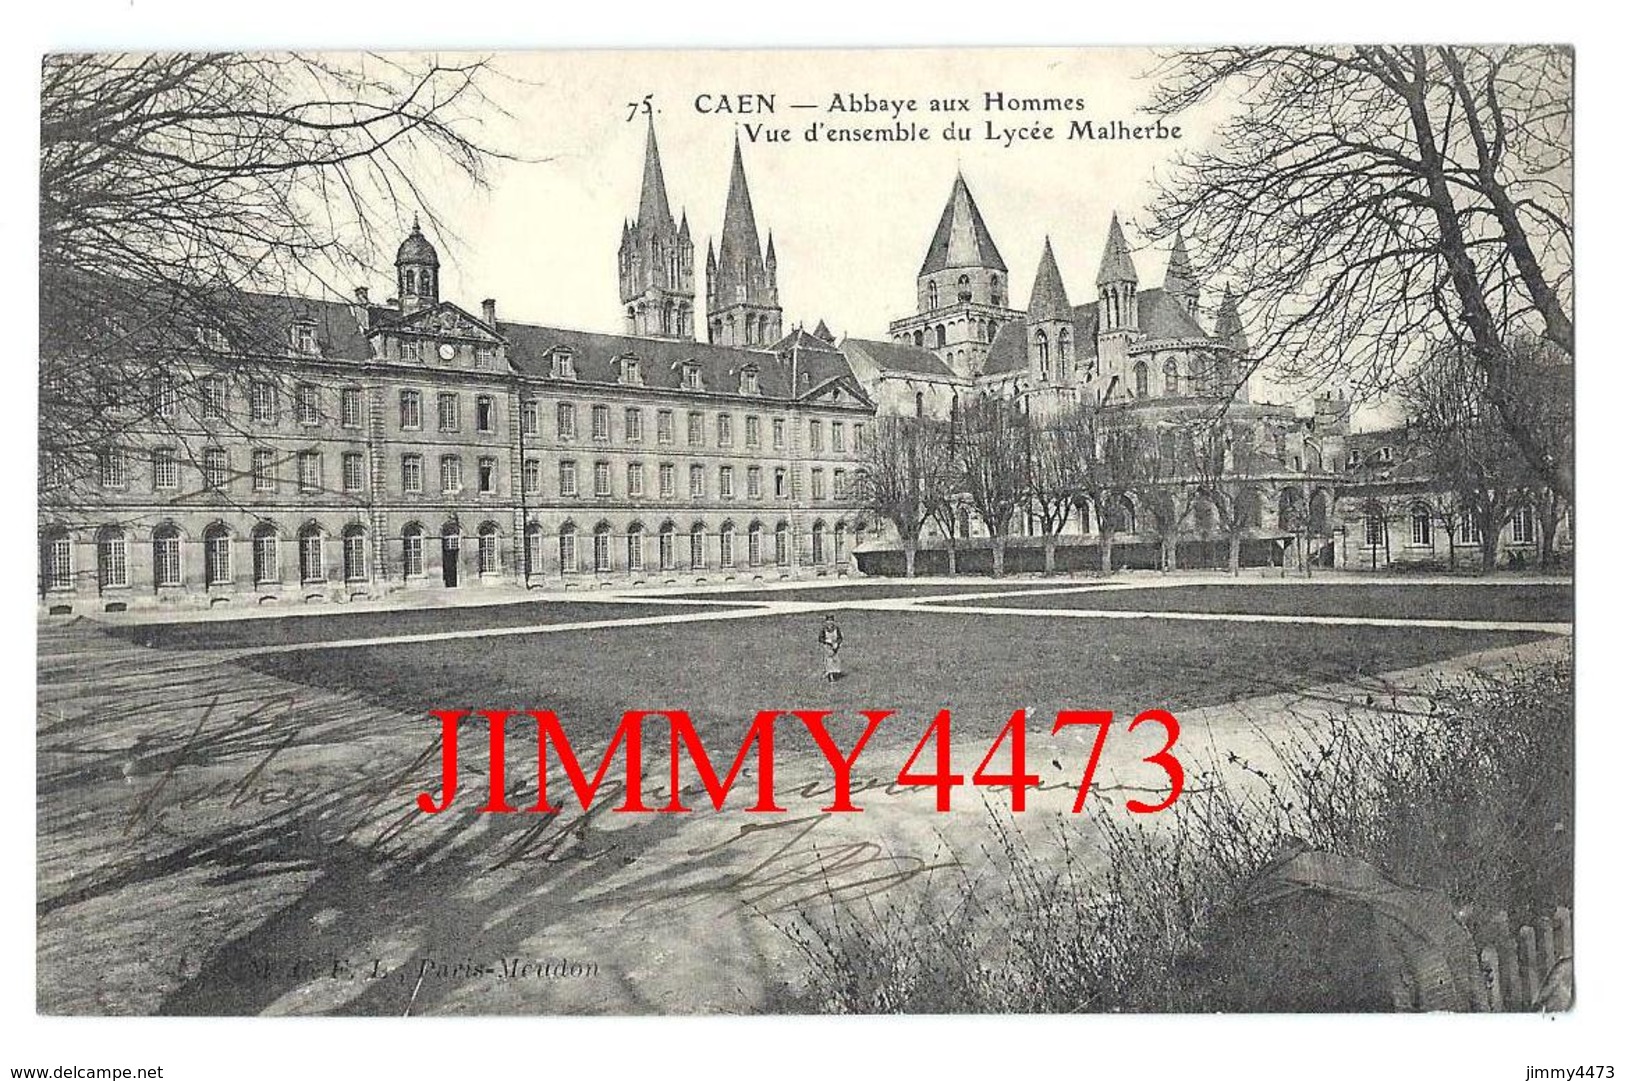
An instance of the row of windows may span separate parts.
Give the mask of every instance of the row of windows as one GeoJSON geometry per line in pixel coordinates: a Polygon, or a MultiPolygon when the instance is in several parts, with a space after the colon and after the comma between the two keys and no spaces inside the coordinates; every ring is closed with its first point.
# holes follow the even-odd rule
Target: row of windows
{"type": "MultiPolygon", "coordinates": [[[[435,400],[437,429],[441,432],[459,432],[462,428],[462,396],[456,392],[438,392],[435,400]]],[[[399,396],[399,425],[402,430],[420,430],[424,427],[423,398],[421,390],[403,389],[399,396]]],[[[481,394],[475,397],[474,430],[481,433],[495,433],[497,424],[494,396],[481,394]]]]}
{"type": "MultiPolygon", "coordinates": [[[[248,387],[249,416],[254,423],[275,424],[280,419],[282,393],[277,384],[269,380],[254,380],[248,387]]],[[[202,414],[206,417],[225,417],[229,411],[231,399],[230,382],[225,375],[211,375],[198,380],[198,396],[202,414]]],[[[322,387],[302,382],[293,388],[293,411],[297,423],[314,427],[322,422],[327,405],[322,387]]],[[[165,375],[158,378],[153,400],[154,414],[163,419],[173,419],[179,415],[181,402],[179,389],[173,379],[165,375]]],[[[360,387],[339,388],[339,421],[344,428],[359,429],[363,424],[363,395],[360,387]]]]}
{"type": "MultiPolygon", "coordinates": [[[[257,448],[250,451],[249,477],[253,492],[277,492],[280,464],[276,450],[257,448]]],[[[303,492],[326,491],[323,452],[307,449],[295,455],[297,489],[303,492]]],[[[207,488],[226,491],[232,477],[228,452],[223,448],[205,448],[201,463],[202,481],[207,488]]],[[[159,447],[152,451],[153,488],[162,492],[179,488],[180,464],[174,447],[159,447]]],[[[352,451],[340,454],[340,482],[342,492],[357,493],[367,489],[365,454],[352,451]]],[[[121,451],[104,452],[100,460],[101,482],[106,487],[125,487],[128,482],[127,456],[121,451]]],[[[463,457],[450,453],[440,457],[440,491],[447,495],[464,490],[463,457]]],[[[417,494],[425,491],[423,455],[411,454],[402,457],[401,482],[403,492],[417,494]]],[[[498,461],[493,457],[480,457],[476,463],[476,483],[479,494],[497,493],[498,461]]]]}
{"type": "MultiPolygon", "coordinates": [[[[810,453],[823,453],[827,440],[829,451],[845,454],[849,446],[847,422],[809,419],[807,423],[807,443],[810,453]]],[[[641,444],[647,440],[645,409],[631,405],[622,411],[621,439],[630,444],[641,444]]],[[[556,405],[555,433],[559,440],[568,441],[580,438],[576,403],[561,402],[556,405]]],[[[609,441],[612,437],[612,413],[609,405],[595,403],[589,410],[590,437],[595,441],[609,441]]],[[[654,415],[654,440],[662,446],[676,443],[677,420],[673,409],[658,409],[654,415]]],[[[707,442],[707,426],[704,412],[690,411],[685,416],[686,446],[703,447],[707,442]]],[[[729,413],[719,413],[714,418],[714,444],[720,448],[734,447],[736,438],[735,416],[729,413]]],[[[743,417],[743,445],[747,448],[762,448],[764,436],[762,418],[754,414],[743,417]]],[[[526,437],[540,434],[540,404],[534,401],[525,401],[521,407],[521,431],[526,437]]],[[[787,444],[787,422],[785,418],[771,418],[769,429],[772,449],[783,450],[787,444]]],[[[851,427],[851,448],[857,452],[862,452],[863,425],[855,422],[851,427]]],[[[405,414],[405,395],[403,391],[403,419],[405,414]]]]}
{"type": "MultiPolygon", "coordinates": [[[[607,523],[598,526],[583,546],[573,525],[564,527],[557,536],[560,571],[568,575],[583,572],[582,548],[587,545],[593,573],[610,572],[613,535],[607,523]]],[[[758,521],[747,528],[741,554],[737,527],[726,522],[716,534],[716,566],[730,569],[742,561],[752,567],[766,565],[766,530],[758,521]]],[[[130,586],[130,540],[121,530],[107,529],[97,539],[97,581],[102,587],[123,588],[130,586]]],[[[154,586],[177,589],[185,584],[179,530],[171,524],[157,528],[150,542],[154,586]]],[[[262,585],[282,582],[283,544],[274,527],[262,523],[248,538],[253,583],[262,585]]],[[[332,540],[314,523],[301,528],[294,543],[300,583],[326,582],[332,540]]],[[[203,532],[204,584],[225,587],[233,582],[232,537],[218,522],[203,532]]],[[[838,522],[833,530],[817,521],[811,530],[811,561],[819,565],[846,560],[850,542],[861,543],[863,533],[838,522]]],[[[41,552],[47,588],[66,589],[73,587],[73,548],[66,532],[49,535],[41,552]]],[[[365,527],[351,524],[338,539],[337,552],[343,579],[354,583],[368,579],[368,547],[365,527]]],[[[402,571],[406,578],[425,577],[425,529],[415,522],[402,531],[402,571]]],[[[499,529],[487,521],[477,533],[476,566],[481,576],[501,573],[498,555],[499,529]]],[[[710,537],[703,524],[696,524],[685,536],[686,569],[699,570],[709,567],[710,537]]],[[[679,533],[669,522],[655,535],[654,560],[660,570],[678,570],[679,533]]],[[[646,569],[647,533],[635,525],[625,536],[626,570],[635,573],[646,569]]],[[[772,563],[785,568],[791,563],[792,533],[787,523],[779,523],[772,533],[772,563]]],[[[540,567],[543,538],[540,527],[531,527],[526,544],[527,570],[540,567]]]]}
{"type": "MultiPolygon", "coordinates": [[[[1409,510],[1410,545],[1420,547],[1431,547],[1434,542],[1434,516],[1431,508],[1425,503],[1415,503],[1409,510]]],[[[1527,545],[1535,543],[1537,533],[1535,515],[1532,507],[1524,505],[1514,511],[1510,520],[1511,542],[1515,545],[1527,545]]],[[[1383,547],[1386,539],[1386,518],[1379,510],[1366,514],[1366,547],[1383,547]]],[[[1480,543],[1482,535],[1477,516],[1469,513],[1461,516],[1455,539],[1458,544],[1471,545],[1480,543]]]]}
{"type": "MultiPolygon", "coordinates": [[[[846,470],[836,468],[829,475],[832,486],[826,486],[826,473],[821,467],[810,470],[811,487],[810,498],[816,502],[828,499],[845,500],[849,494],[846,470]]],[[[568,459],[558,462],[558,495],[571,498],[581,495],[581,463],[568,459]]],[[[613,487],[613,468],[610,462],[600,461],[592,463],[592,492],[595,497],[610,498],[616,494],[613,487]]],[[[640,499],[648,493],[645,463],[633,462],[625,466],[625,496],[640,499]]],[[[677,465],[663,461],[656,469],[659,499],[677,499],[677,465]]],[[[707,495],[707,470],[703,465],[688,466],[687,492],[689,499],[704,499],[707,495]]],[[[748,466],[744,473],[746,499],[765,498],[765,470],[759,466],[748,466]]],[[[737,497],[736,466],[725,465],[717,468],[717,496],[726,499],[737,497]]],[[[775,499],[791,498],[792,486],[789,470],[783,467],[772,470],[772,494],[775,499]]],[[[524,464],[523,482],[526,493],[539,492],[541,487],[541,462],[537,459],[527,459],[524,464]]]]}

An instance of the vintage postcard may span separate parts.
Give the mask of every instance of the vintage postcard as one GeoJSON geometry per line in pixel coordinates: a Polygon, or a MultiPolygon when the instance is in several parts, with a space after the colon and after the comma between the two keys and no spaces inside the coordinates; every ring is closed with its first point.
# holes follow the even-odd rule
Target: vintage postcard
{"type": "Polygon", "coordinates": [[[40,71],[36,1010],[74,1016],[1566,1012],[1575,1004],[1574,786],[1573,53],[1566,45],[406,53],[52,53],[40,71]]]}

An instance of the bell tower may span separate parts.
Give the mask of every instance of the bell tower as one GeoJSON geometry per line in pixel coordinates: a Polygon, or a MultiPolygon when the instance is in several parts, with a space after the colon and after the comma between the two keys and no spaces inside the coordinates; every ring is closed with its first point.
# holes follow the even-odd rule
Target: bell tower
{"type": "Polygon", "coordinates": [[[625,330],[630,335],[692,340],[694,336],[694,253],[685,212],[680,225],[674,220],[667,195],[652,116],[648,122],[643,176],[637,220],[624,223],[619,252],[619,293],[625,314],[625,330]]]}

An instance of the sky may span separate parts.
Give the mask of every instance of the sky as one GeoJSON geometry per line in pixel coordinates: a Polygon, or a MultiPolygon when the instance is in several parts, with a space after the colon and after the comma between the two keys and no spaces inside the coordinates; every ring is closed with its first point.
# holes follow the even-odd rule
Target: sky
{"type": "MultiPolygon", "coordinates": [[[[1144,49],[854,50],[498,53],[487,91],[495,107],[480,135],[521,159],[497,163],[484,190],[431,176],[433,239],[442,256],[442,295],[476,311],[480,299],[494,297],[504,319],[613,331],[622,328],[615,262],[623,221],[637,215],[647,118],[634,103],[651,102],[673,214],[687,213],[696,249],[696,289],[703,307],[705,245],[720,231],[734,140],[740,138],[759,232],[775,238],[785,327],[824,320],[837,335],[886,339],[888,322],[914,311],[915,277],[957,171],[962,170],[1008,267],[1012,300],[1024,307],[1046,236],[1051,240],[1072,303],[1089,302],[1112,212],[1123,220],[1142,288],[1160,285],[1167,261],[1167,243],[1151,244],[1137,228],[1160,181],[1176,171],[1179,156],[1209,149],[1232,103],[1220,101],[1179,117],[1180,139],[1112,140],[1066,139],[1071,121],[1145,123],[1155,54],[1144,49]],[[816,121],[839,127],[890,127],[895,119],[929,131],[926,141],[837,143],[806,140],[803,130],[816,121]],[[1083,109],[987,109],[989,92],[1012,98],[1082,99],[1083,109]],[[916,111],[837,112],[830,105],[853,95],[864,101],[915,101],[916,111]],[[992,131],[1050,126],[1052,139],[987,139],[992,131]],[[932,112],[933,99],[969,99],[971,112],[932,112]],[[717,103],[746,101],[760,111],[770,95],[772,112],[721,112],[717,103]],[[754,125],[791,132],[785,142],[749,138],[754,125]],[[971,129],[969,142],[941,138],[951,122],[971,129]]],[[[1302,394],[1263,379],[1254,395],[1285,402],[1302,394]]],[[[1205,283],[1208,318],[1224,283],[1205,283]]],[[[388,279],[370,283],[375,295],[389,295],[388,279]]]]}

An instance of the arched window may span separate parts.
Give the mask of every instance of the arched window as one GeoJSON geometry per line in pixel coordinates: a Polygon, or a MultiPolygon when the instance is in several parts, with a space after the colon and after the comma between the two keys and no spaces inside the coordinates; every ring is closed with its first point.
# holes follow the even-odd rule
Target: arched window
{"type": "Polygon", "coordinates": [[[748,535],[747,560],[750,566],[760,566],[763,561],[762,545],[763,535],[763,526],[759,523],[753,523],[749,526],[748,535]]]}
{"type": "Polygon", "coordinates": [[[128,540],[123,531],[108,526],[99,533],[97,547],[98,581],[102,587],[125,587],[129,586],[128,563],[128,540]]]}
{"type": "Polygon", "coordinates": [[[690,529],[690,568],[695,570],[704,569],[707,563],[706,552],[706,535],[703,523],[695,523],[690,529]]]}
{"type": "Polygon", "coordinates": [[[628,528],[627,541],[627,568],[629,573],[636,574],[642,573],[644,569],[644,530],[642,524],[634,523],[628,528]]]}
{"type": "Polygon", "coordinates": [[[923,417],[925,412],[924,407],[924,396],[923,392],[916,392],[915,399],[915,411],[917,417],[923,417]]]}
{"type": "Polygon", "coordinates": [[[1164,393],[1170,395],[1177,395],[1179,391],[1179,378],[1177,362],[1172,358],[1168,358],[1163,367],[1164,381],[1164,393]]]}
{"type": "Polygon", "coordinates": [[[1411,506],[1411,544],[1417,546],[1432,546],[1432,519],[1431,510],[1427,504],[1419,502],[1411,506]]]}
{"type": "Polygon", "coordinates": [[[68,589],[73,587],[72,544],[70,536],[66,530],[57,529],[48,532],[42,540],[42,573],[44,588],[49,589],[68,589]]]}
{"type": "Polygon", "coordinates": [[[152,539],[153,550],[154,584],[160,587],[179,587],[182,583],[180,534],[176,526],[167,523],[154,531],[152,539]]]}
{"type": "Polygon", "coordinates": [[[927,283],[928,309],[936,309],[939,305],[939,292],[937,283],[934,280],[927,283]]]}
{"type": "Polygon", "coordinates": [[[523,573],[528,576],[540,572],[543,560],[542,546],[543,540],[543,532],[539,523],[532,522],[527,525],[525,533],[526,540],[523,573]]]}
{"type": "Polygon", "coordinates": [[[918,329],[914,332],[913,339],[914,345],[918,348],[923,348],[924,342],[924,330],[918,329]]]}
{"type": "Polygon", "coordinates": [[[324,549],[322,531],[315,523],[309,523],[299,531],[298,540],[301,580],[305,582],[321,581],[325,579],[324,549]]]}
{"type": "Polygon", "coordinates": [[[407,578],[420,578],[425,576],[424,555],[424,529],[420,524],[412,523],[405,527],[402,534],[403,576],[407,578]]]}
{"type": "Polygon", "coordinates": [[[658,536],[658,550],[659,566],[662,571],[670,571],[675,569],[675,526],[668,521],[661,526],[658,536]]]}
{"type": "Polygon", "coordinates": [[[499,574],[498,551],[498,528],[493,522],[485,522],[480,526],[477,537],[477,568],[480,576],[499,574]]]}
{"type": "Polygon", "coordinates": [[[1003,300],[1002,301],[1001,284],[998,275],[993,275],[990,279],[990,301],[993,306],[1002,306],[1003,300]]]}
{"type": "Polygon", "coordinates": [[[1511,539],[1513,544],[1520,545],[1534,544],[1536,538],[1535,519],[1533,509],[1529,504],[1525,504],[1516,509],[1511,518],[1512,534],[1511,539]]]}
{"type": "Polygon", "coordinates": [[[790,562],[790,533],[789,526],[781,521],[777,526],[775,532],[775,562],[778,567],[787,567],[790,562]]]}
{"type": "Polygon", "coordinates": [[[1367,506],[1365,528],[1366,546],[1374,548],[1382,547],[1386,528],[1385,517],[1380,506],[1367,506]]]}
{"type": "Polygon", "coordinates": [[[812,563],[821,565],[826,562],[826,527],[822,521],[816,521],[812,527],[812,563]]]}
{"type": "Polygon", "coordinates": [[[1136,397],[1143,398],[1149,396],[1149,370],[1147,365],[1143,360],[1134,365],[1134,381],[1136,397]]]}
{"type": "Polygon", "coordinates": [[[230,534],[222,523],[213,523],[204,532],[205,581],[208,586],[221,586],[231,583],[231,553],[230,534]]]}
{"type": "Polygon", "coordinates": [[[725,522],[719,530],[719,567],[730,568],[735,565],[735,527],[732,522],[725,522]]]}
{"type": "Polygon", "coordinates": [[[848,544],[847,539],[847,530],[844,522],[838,522],[835,527],[834,534],[834,557],[837,564],[844,564],[847,559],[848,544]]]}
{"type": "Polygon", "coordinates": [[[972,298],[971,280],[968,274],[961,274],[958,279],[958,300],[963,303],[970,302],[972,298]]]}
{"type": "Polygon", "coordinates": [[[576,529],[573,524],[567,523],[560,528],[558,536],[558,543],[560,563],[561,574],[574,574],[579,572],[576,529]]]}
{"type": "Polygon", "coordinates": [[[608,573],[611,568],[611,556],[610,547],[611,531],[608,523],[600,523],[595,529],[593,535],[593,569],[595,573],[601,574],[608,573]]]}
{"type": "Polygon", "coordinates": [[[1038,380],[1048,381],[1050,373],[1049,363],[1050,359],[1049,342],[1047,334],[1042,329],[1035,331],[1034,342],[1038,363],[1038,380]]]}
{"type": "Polygon", "coordinates": [[[945,325],[938,324],[935,329],[936,345],[937,349],[946,347],[946,330],[945,325]]]}
{"type": "Polygon", "coordinates": [[[1119,513],[1122,531],[1128,534],[1138,534],[1137,512],[1133,503],[1126,495],[1120,498],[1119,513]]]}
{"type": "Polygon", "coordinates": [[[344,577],[347,582],[365,581],[367,577],[366,538],[365,528],[358,524],[351,524],[344,529],[342,536],[342,566],[344,577]]]}

